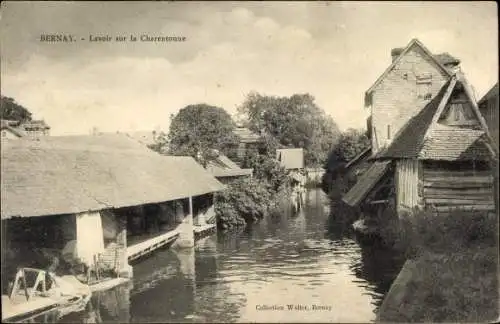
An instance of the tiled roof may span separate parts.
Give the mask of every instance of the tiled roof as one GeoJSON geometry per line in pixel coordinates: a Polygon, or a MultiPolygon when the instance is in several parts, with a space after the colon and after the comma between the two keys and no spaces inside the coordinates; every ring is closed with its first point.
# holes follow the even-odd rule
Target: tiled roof
{"type": "Polygon", "coordinates": [[[287,149],[277,149],[277,159],[280,163],[285,169],[299,169],[304,167],[304,154],[302,148],[291,148],[287,149]]]}
{"type": "Polygon", "coordinates": [[[252,175],[254,169],[242,169],[235,163],[226,156],[221,154],[219,154],[217,158],[208,162],[206,168],[210,173],[216,177],[226,177],[247,176],[252,175]]]}
{"type": "Polygon", "coordinates": [[[84,136],[46,137],[37,141],[23,140],[9,140],[2,145],[1,194],[1,219],[17,216],[23,217],[65,214],[161,202],[199,195],[220,190],[225,187],[190,157],[162,156],[123,135],[109,135],[105,136],[84,136]]]}
{"type": "Polygon", "coordinates": [[[30,121],[29,121],[21,123],[20,127],[24,129],[50,129],[50,126],[47,125],[44,120],[32,120],[30,121]]]}
{"type": "Polygon", "coordinates": [[[351,206],[355,206],[359,204],[381,179],[387,171],[389,169],[391,161],[375,161],[365,173],[361,177],[357,183],[346,193],[342,199],[345,203],[351,206]]]}
{"type": "Polygon", "coordinates": [[[485,136],[485,132],[481,130],[477,130],[451,127],[442,125],[437,125],[428,133],[428,138],[424,143],[419,155],[419,159],[444,160],[487,160],[490,154],[486,146],[480,143],[485,136]]]}
{"type": "Polygon", "coordinates": [[[247,128],[243,127],[236,127],[233,132],[236,136],[238,136],[241,142],[246,143],[253,143],[258,142],[262,139],[261,138],[258,134],[256,134],[247,128]]]}
{"type": "Polygon", "coordinates": [[[237,169],[211,169],[209,170],[212,175],[217,178],[234,177],[247,176],[251,176],[253,172],[253,169],[243,169],[239,168],[237,169]]]}
{"type": "Polygon", "coordinates": [[[434,56],[440,63],[444,65],[451,64],[459,64],[460,62],[460,60],[454,57],[447,52],[443,52],[445,53],[435,54],[434,56]]]}

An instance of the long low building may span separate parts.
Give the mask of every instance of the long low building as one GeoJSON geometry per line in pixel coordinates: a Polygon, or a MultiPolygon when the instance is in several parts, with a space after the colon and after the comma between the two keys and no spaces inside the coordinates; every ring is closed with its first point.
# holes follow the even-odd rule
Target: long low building
{"type": "Polygon", "coordinates": [[[2,236],[6,238],[6,248],[11,250],[12,257],[20,263],[25,262],[17,249],[30,247],[45,248],[62,257],[69,249],[76,258],[89,265],[102,264],[118,273],[130,273],[129,261],[139,257],[157,247],[175,240],[174,244],[181,246],[194,246],[193,223],[199,224],[201,219],[212,218],[213,208],[213,193],[225,187],[191,157],[163,156],[148,149],[127,136],[111,135],[48,137],[35,141],[26,139],[7,140],[2,143],[1,176],[1,206],[2,236]]]}

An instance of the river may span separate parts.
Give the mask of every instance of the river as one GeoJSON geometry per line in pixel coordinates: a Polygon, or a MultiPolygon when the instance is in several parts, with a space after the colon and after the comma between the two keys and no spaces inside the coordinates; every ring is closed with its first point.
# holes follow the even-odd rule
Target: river
{"type": "Polygon", "coordinates": [[[272,216],[237,233],[221,233],[199,240],[194,249],[179,251],[169,249],[158,251],[134,266],[134,278],[130,285],[119,287],[94,295],[85,312],[61,318],[60,322],[275,322],[369,322],[375,320],[375,313],[390,285],[402,265],[402,260],[389,251],[371,247],[363,247],[358,244],[349,228],[334,221],[330,214],[328,200],[321,190],[311,189],[307,194],[305,207],[298,215],[287,212],[272,216]]]}

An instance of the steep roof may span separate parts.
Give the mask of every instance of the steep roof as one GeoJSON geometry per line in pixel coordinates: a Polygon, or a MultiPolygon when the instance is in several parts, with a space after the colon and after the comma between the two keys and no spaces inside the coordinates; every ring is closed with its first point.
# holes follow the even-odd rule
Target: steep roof
{"type": "Polygon", "coordinates": [[[372,148],[371,145],[368,147],[357,155],[357,156],[350,160],[345,166],[346,169],[349,169],[364,161],[370,156],[372,152],[372,148]]]}
{"type": "Polygon", "coordinates": [[[480,144],[481,140],[485,138],[485,132],[481,130],[477,130],[451,127],[443,125],[437,125],[429,131],[427,140],[425,140],[419,154],[419,159],[434,160],[465,160],[484,159],[489,156],[489,152],[486,146],[480,144]]]}
{"type": "Polygon", "coordinates": [[[224,189],[223,185],[205,170],[190,157],[161,156],[123,135],[107,135],[105,136],[83,136],[47,137],[38,141],[20,139],[7,141],[2,145],[1,176],[1,215],[2,219],[18,216],[26,217],[75,213],[108,208],[117,208],[172,200],[199,195],[224,189]]]}
{"type": "Polygon", "coordinates": [[[217,158],[208,162],[206,168],[210,173],[216,177],[230,177],[245,176],[249,176],[253,174],[253,169],[242,169],[235,163],[226,156],[221,154],[219,154],[217,158]]]}
{"type": "Polygon", "coordinates": [[[285,169],[299,169],[304,167],[304,154],[302,148],[288,148],[286,149],[277,149],[277,159],[280,163],[285,169]]]}
{"type": "Polygon", "coordinates": [[[408,121],[396,135],[394,140],[388,147],[377,154],[374,158],[377,159],[410,158],[444,160],[458,160],[485,159],[489,157],[489,152],[486,147],[481,142],[482,139],[489,136],[486,124],[478,109],[469,86],[465,78],[461,75],[454,75],[441,89],[437,95],[416,115],[408,121]],[[457,83],[462,86],[472,105],[473,110],[481,125],[481,130],[454,127],[438,124],[437,121],[444,109],[457,83]]]}
{"type": "Polygon", "coordinates": [[[412,47],[417,46],[435,63],[437,67],[451,77],[452,73],[439,61],[437,57],[430,52],[417,38],[411,40],[401,53],[389,66],[382,74],[366,92],[365,95],[368,96],[373,90],[385,77],[401,60],[412,47]]]}
{"type": "Polygon", "coordinates": [[[361,177],[357,183],[343,196],[342,200],[346,203],[351,206],[355,206],[359,204],[368,194],[382,178],[388,170],[390,166],[390,161],[375,161],[365,173],[361,177]]]}

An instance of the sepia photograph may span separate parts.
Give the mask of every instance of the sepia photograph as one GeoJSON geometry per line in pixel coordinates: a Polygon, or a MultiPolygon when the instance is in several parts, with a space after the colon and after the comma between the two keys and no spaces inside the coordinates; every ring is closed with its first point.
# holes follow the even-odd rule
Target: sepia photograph
{"type": "Polygon", "coordinates": [[[2,323],[491,323],[499,321],[499,97],[498,4],[490,1],[12,1],[0,3],[1,259],[2,323]]]}

